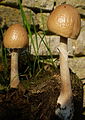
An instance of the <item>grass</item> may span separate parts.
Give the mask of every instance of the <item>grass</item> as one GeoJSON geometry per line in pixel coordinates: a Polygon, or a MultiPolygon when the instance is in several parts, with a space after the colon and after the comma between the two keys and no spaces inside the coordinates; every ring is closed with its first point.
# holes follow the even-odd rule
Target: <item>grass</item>
{"type": "MultiPolygon", "coordinates": [[[[31,40],[31,44],[33,47],[35,54],[35,56],[33,68],[33,74],[35,71],[35,65],[37,61],[38,65],[40,71],[39,72],[41,71],[40,64],[41,60],[39,56],[39,50],[42,42],[44,44],[50,56],[51,57],[50,62],[54,67],[55,68],[56,68],[55,63],[54,63],[52,54],[50,49],[46,42],[45,34],[46,36],[46,34],[44,30],[42,32],[43,34],[42,35],[37,32],[34,20],[32,16],[32,14],[30,11],[30,21],[31,21],[33,25],[34,33],[31,31],[31,26],[29,22],[26,17],[25,13],[21,4],[20,0],[18,0],[19,4],[19,6],[21,13],[22,18],[24,26],[25,26],[28,32],[28,35],[31,40]],[[40,43],[38,43],[38,35],[40,38],[40,43]],[[35,43],[33,37],[33,35],[32,37],[33,33],[35,36],[35,43]]],[[[41,17],[42,22],[43,28],[44,26],[44,20],[42,15],[41,17]]],[[[44,60],[42,57],[43,60],[42,60],[44,63],[44,60]]]]}
{"type": "Polygon", "coordinates": [[[1,27],[0,29],[0,41],[1,39],[0,44],[0,65],[3,66],[3,72],[4,73],[0,72],[0,83],[5,84],[7,83],[8,75],[8,63],[7,56],[7,52],[6,48],[4,48],[2,40],[3,40],[3,31],[1,27]]]}
{"type": "MultiPolygon", "coordinates": [[[[30,21],[28,21],[25,14],[23,7],[21,3],[21,0],[18,0],[19,5],[19,9],[21,13],[22,21],[23,19],[23,24],[26,29],[28,33],[28,37],[30,38],[32,47],[33,47],[35,55],[33,56],[33,60],[30,60],[30,55],[31,53],[29,51],[25,52],[26,59],[25,60],[26,63],[23,64],[26,64],[26,67],[24,71],[20,73],[20,77],[25,76],[27,74],[29,74],[29,77],[32,77],[35,73],[37,77],[41,72],[43,69],[43,65],[40,65],[45,63],[46,63],[46,62],[51,64],[55,67],[53,68],[56,68],[53,58],[51,51],[47,43],[46,37],[45,37],[46,35],[46,33],[43,29],[42,34],[42,35],[38,33],[36,27],[35,22],[33,18],[31,11],[30,13],[30,21]],[[39,51],[42,43],[43,43],[48,52],[49,55],[51,59],[48,60],[47,58],[47,60],[42,57],[44,56],[40,57],[39,55],[39,51]],[[40,40],[40,44],[38,41],[38,36],[40,40]],[[35,40],[34,42],[33,35],[35,36],[35,40]],[[30,22],[31,20],[32,25],[32,26],[31,26],[30,22]],[[37,73],[36,70],[36,64],[37,66],[37,73]],[[31,28],[33,26],[33,27],[33,32],[31,28]],[[28,72],[30,73],[27,73],[28,72]]],[[[3,47],[3,44],[1,44],[1,60],[4,67],[3,75],[1,74],[0,74],[2,78],[2,81],[5,81],[7,79],[11,79],[7,77],[10,76],[8,72],[8,62],[7,53],[7,49],[3,47]]],[[[1,33],[0,36],[3,41],[3,32],[4,32],[1,28],[0,30],[1,33]]],[[[44,20],[42,15],[41,17],[42,22],[43,28],[44,26],[44,20]]]]}

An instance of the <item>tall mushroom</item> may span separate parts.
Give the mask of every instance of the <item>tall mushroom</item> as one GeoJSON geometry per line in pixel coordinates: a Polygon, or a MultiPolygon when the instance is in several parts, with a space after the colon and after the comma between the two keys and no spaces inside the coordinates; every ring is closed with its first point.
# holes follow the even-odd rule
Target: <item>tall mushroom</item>
{"type": "Polygon", "coordinates": [[[28,36],[26,31],[24,27],[23,29],[23,26],[19,24],[13,24],[15,25],[11,25],[7,30],[4,36],[3,42],[5,47],[7,48],[11,48],[12,49],[11,56],[11,74],[10,87],[13,88],[17,88],[18,85],[20,81],[19,79],[18,68],[18,50],[19,48],[23,48],[23,47],[27,46],[28,42],[28,36]]]}
{"type": "Polygon", "coordinates": [[[68,56],[67,45],[68,39],[66,38],[75,38],[79,35],[81,22],[80,21],[80,16],[77,10],[72,6],[68,4],[62,4],[64,5],[60,5],[54,9],[54,11],[49,15],[48,19],[47,24],[49,31],[50,31],[60,36],[60,47],[59,45],[58,49],[60,53],[60,66],[61,82],[61,89],[60,94],[57,101],[57,106],[55,112],[56,115],[65,120],[71,120],[73,115],[73,111],[72,94],[71,83],[70,79],[70,75],[68,63],[68,56]]]}

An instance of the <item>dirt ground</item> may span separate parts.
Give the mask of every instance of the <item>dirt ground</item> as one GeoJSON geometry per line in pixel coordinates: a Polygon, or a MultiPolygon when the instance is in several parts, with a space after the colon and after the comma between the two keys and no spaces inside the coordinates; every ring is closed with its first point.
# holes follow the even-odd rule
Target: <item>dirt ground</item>
{"type": "MultiPolygon", "coordinates": [[[[55,111],[56,102],[60,92],[60,88],[61,82],[60,84],[60,79],[59,68],[56,72],[52,70],[50,69],[52,68],[47,67],[36,77],[34,77],[28,80],[21,81],[21,82],[18,89],[14,89],[2,90],[0,92],[0,120],[55,120],[54,109],[55,111]]],[[[82,88],[82,84],[80,80],[78,79],[76,75],[71,72],[72,89],[73,93],[73,98],[75,110],[74,116],[73,120],[84,120],[85,118],[85,116],[82,115],[82,98],[83,100],[82,93],[83,93],[82,88]]]]}

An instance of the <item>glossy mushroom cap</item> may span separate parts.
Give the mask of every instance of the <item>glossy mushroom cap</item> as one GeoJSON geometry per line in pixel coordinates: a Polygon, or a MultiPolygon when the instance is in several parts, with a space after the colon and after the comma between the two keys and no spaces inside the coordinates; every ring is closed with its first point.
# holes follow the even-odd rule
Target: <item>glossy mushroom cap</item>
{"type": "Polygon", "coordinates": [[[51,32],[56,33],[58,35],[68,38],[76,38],[78,35],[80,31],[80,27],[81,23],[80,16],[77,10],[77,9],[72,6],[68,4],[64,4],[62,5],[61,5],[55,8],[54,10],[48,18],[47,24],[48,28],[51,32]]]}
{"type": "Polygon", "coordinates": [[[22,25],[18,24],[13,24],[15,25],[11,25],[6,32],[4,36],[3,42],[5,47],[8,48],[22,48],[26,46],[27,46],[28,42],[28,37],[27,33],[25,29],[22,25]]]}

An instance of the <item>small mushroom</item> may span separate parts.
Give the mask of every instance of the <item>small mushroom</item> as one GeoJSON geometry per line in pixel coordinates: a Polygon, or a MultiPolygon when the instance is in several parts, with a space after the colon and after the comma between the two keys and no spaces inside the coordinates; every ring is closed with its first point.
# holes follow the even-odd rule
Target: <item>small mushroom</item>
{"type": "Polygon", "coordinates": [[[28,37],[27,33],[25,29],[22,25],[18,24],[13,24],[15,25],[11,25],[7,30],[4,36],[3,42],[6,49],[7,48],[11,48],[12,49],[11,56],[11,74],[10,87],[13,88],[17,88],[19,84],[20,80],[19,81],[18,66],[18,50],[19,48],[23,48],[23,47],[27,46],[28,42],[28,37]]]}
{"type": "Polygon", "coordinates": [[[48,19],[47,24],[49,31],[50,31],[60,36],[60,44],[58,48],[58,49],[60,53],[60,66],[61,82],[61,89],[60,94],[57,101],[57,106],[55,112],[56,116],[58,116],[62,119],[67,120],[71,120],[73,116],[73,111],[74,107],[73,109],[72,93],[70,77],[70,75],[68,63],[68,55],[67,46],[68,38],[77,38],[78,34],[79,36],[81,22],[80,20],[80,16],[77,10],[77,9],[72,6],[68,4],[62,4],[64,5],[60,5],[54,9],[54,11],[49,15],[48,19]]]}

